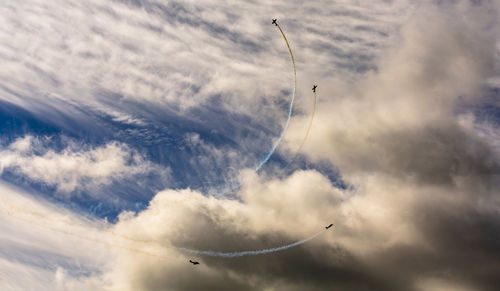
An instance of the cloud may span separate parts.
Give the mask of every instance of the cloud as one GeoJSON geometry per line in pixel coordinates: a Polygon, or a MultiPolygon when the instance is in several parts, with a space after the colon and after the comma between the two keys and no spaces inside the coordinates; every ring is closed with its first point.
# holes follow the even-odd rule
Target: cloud
{"type": "MultiPolygon", "coordinates": [[[[320,76],[342,76],[350,79],[361,72],[375,68],[374,60],[385,45],[394,26],[406,13],[409,5],[404,1],[398,1],[382,6],[370,1],[359,5],[353,5],[347,1],[335,3],[320,1],[297,7],[297,3],[286,1],[259,1],[250,5],[244,1],[225,3],[210,1],[172,1],[166,4],[156,0],[124,1],[88,1],[84,4],[78,1],[55,1],[48,4],[39,0],[31,0],[15,5],[3,3],[0,8],[5,11],[0,32],[0,58],[5,65],[0,69],[2,101],[11,102],[33,113],[41,120],[48,120],[67,130],[69,120],[97,135],[105,128],[96,126],[95,115],[108,115],[111,120],[129,125],[155,125],[164,134],[168,132],[172,139],[181,139],[186,131],[203,130],[224,137],[230,151],[238,150],[240,156],[250,156],[245,167],[252,166],[272,146],[286,119],[286,110],[282,110],[283,104],[289,102],[292,85],[292,76],[286,48],[277,30],[270,22],[271,17],[278,17],[295,51],[299,70],[298,99],[303,92],[308,92],[313,78],[320,76]],[[181,126],[180,134],[172,129],[181,126]]],[[[110,130],[108,134],[116,138],[135,137],[138,132],[110,130]]],[[[296,112],[301,112],[301,100],[297,100],[296,112]]]]}
{"type": "Polygon", "coordinates": [[[136,152],[125,145],[113,142],[94,148],[84,148],[71,141],[66,148],[57,152],[43,146],[43,139],[30,136],[26,136],[23,138],[19,138],[0,151],[0,170],[4,171],[8,170],[27,177],[32,180],[56,187],[59,192],[68,194],[78,189],[103,185],[153,171],[155,167],[136,152]]]}
{"type": "Polygon", "coordinates": [[[324,93],[340,96],[321,102],[310,138],[303,153],[313,160],[327,159],[338,167],[343,179],[351,186],[346,189],[336,188],[327,178],[315,171],[299,171],[283,179],[260,177],[252,173],[244,173],[241,178],[243,186],[236,201],[213,199],[189,190],[179,191],[167,190],[156,195],[147,209],[136,217],[121,220],[116,226],[116,230],[151,238],[158,243],[202,250],[231,251],[263,249],[287,244],[308,237],[332,221],[335,225],[334,230],[294,249],[269,255],[231,259],[200,257],[202,268],[196,269],[184,262],[192,255],[179,253],[169,262],[145,262],[132,255],[124,259],[128,268],[115,268],[116,279],[130,288],[153,290],[166,287],[176,290],[188,290],[201,286],[218,289],[278,290],[324,290],[330,288],[345,290],[445,290],[459,286],[465,290],[494,290],[497,286],[499,234],[497,189],[499,184],[500,162],[494,149],[496,128],[490,126],[487,137],[475,127],[474,108],[486,102],[481,96],[487,92],[487,80],[494,73],[495,40],[491,39],[486,25],[490,7],[460,4],[456,6],[424,6],[402,30],[398,43],[380,63],[377,71],[366,74],[362,80],[337,88],[323,87],[324,93]],[[484,23],[473,22],[477,15],[484,15],[484,23]],[[180,274],[198,278],[190,281],[180,274]],[[134,280],[126,280],[134,274],[134,280]]]}
{"type": "MultiPolygon", "coordinates": [[[[356,84],[334,84],[323,89],[327,101],[319,106],[312,134],[308,141],[306,154],[317,159],[328,158],[346,175],[377,170],[409,174],[414,171],[437,178],[436,173],[449,174],[453,156],[463,161],[474,154],[483,155],[483,159],[489,159],[491,149],[480,139],[474,137],[475,133],[464,128],[458,123],[457,110],[465,115],[467,111],[484,101],[479,95],[486,93],[484,83],[493,73],[495,61],[495,39],[485,32],[483,26],[473,23],[474,19],[457,20],[453,17],[462,12],[451,9],[446,13],[431,6],[420,11],[402,30],[400,46],[392,49],[386,58],[381,60],[380,69],[367,75],[356,84]],[[452,151],[446,146],[451,143],[456,144],[452,151]],[[463,139],[468,140],[474,145],[464,144],[463,139]],[[432,165],[425,169],[428,163],[440,163],[432,165]],[[430,19],[423,23],[422,18],[430,19]],[[467,152],[478,149],[476,153],[467,152]],[[329,99],[328,95],[336,96],[329,99]]],[[[301,138],[302,131],[296,130],[294,144],[301,138]]],[[[306,117],[295,121],[299,124],[306,122],[306,117]]],[[[472,157],[470,163],[481,158],[472,157]]]]}
{"type": "MultiPolygon", "coordinates": [[[[242,186],[234,200],[218,199],[190,189],[166,189],[155,196],[141,213],[123,212],[115,225],[73,218],[67,221],[59,210],[43,212],[58,229],[56,237],[67,234],[69,240],[85,242],[85,251],[74,255],[71,248],[59,245],[68,256],[99,258],[88,254],[97,245],[109,246],[111,257],[104,256],[106,263],[95,272],[93,260],[86,261],[92,270],[87,276],[71,275],[76,284],[96,284],[110,290],[326,290],[331,289],[352,290],[494,290],[498,287],[500,233],[498,192],[500,163],[496,147],[498,143],[498,126],[480,118],[475,110],[482,105],[495,105],[483,97],[488,91],[488,81],[495,73],[496,40],[491,36],[493,2],[456,1],[424,5],[393,39],[395,46],[386,49],[384,58],[377,61],[375,70],[359,75],[357,82],[346,81],[327,82],[334,74],[327,75],[320,83],[320,101],[311,134],[303,149],[303,155],[312,161],[326,160],[338,168],[347,187],[339,188],[327,177],[315,170],[301,170],[282,178],[244,170],[239,177],[242,186]],[[328,223],[334,223],[333,229],[295,248],[266,255],[235,258],[197,257],[201,265],[193,266],[187,262],[194,256],[175,247],[226,252],[273,248],[299,241],[324,228],[328,223]]],[[[191,11],[198,9],[213,18],[231,20],[231,13],[220,15],[196,6],[169,4],[178,15],[173,21],[184,28],[201,27],[203,31],[222,29],[205,21],[192,22],[191,11]]],[[[372,35],[384,31],[366,24],[366,7],[358,8],[344,3],[340,18],[348,16],[354,29],[372,35]]],[[[35,141],[23,139],[11,144],[4,152],[31,156],[35,141]]],[[[2,208],[3,214],[18,208],[17,215],[35,217],[41,207],[19,202],[17,208],[2,208]]],[[[191,143],[224,156],[208,145],[195,133],[184,137],[191,143]]],[[[295,144],[303,137],[297,123],[291,130],[288,141],[295,144]]],[[[56,281],[66,277],[66,267],[50,270],[56,281]]],[[[158,7],[139,0],[139,6],[164,16],[158,7]]],[[[2,233],[12,233],[18,237],[17,229],[4,223],[2,233]]],[[[84,156],[107,147],[76,151],[84,156]]],[[[31,220],[25,230],[32,236],[36,224],[31,220]]],[[[50,246],[50,238],[44,237],[40,246],[50,246]]],[[[244,28],[250,32],[260,30],[258,26],[244,28]]],[[[306,117],[295,119],[307,125],[306,117]]],[[[66,158],[72,159],[76,154],[69,152],[66,158]]],[[[316,38],[314,46],[323,44],[316,38]]],[[[30,267],[38,262],[25,263],[30,267]]],[[[326,65],[325,71],[334,70],[326,65]]]]}
{"type": "MultiPolygon", "coordinates": [[[[167,248],[170,260],[154,262],[143,260],[131,253],[122,264],[130,267],[116,269],[119,283],[134,273],[135,279],[128,288],[155,289],[167,286],[172,289],[186,290],[201,286],[222,290],[240,288],[251,290],[267,287],[268,283],[274,281],[273,277],[281,274],[283,281],[290,280],[295,283],[293,266],[289,266],[286,271],[277,267],[286,265],[285,261],[298,259],[304,255],[309,266],[320,269],[321,254],[317,250],[334,236],[333,232],[324,234],[316,239],[288,251],[267,256],[259,256],[234,259],[202,258],[201,273],[197,280],[186,280],[187,277],[195,276],[199,272],[186,262],[191,255],[172,249],[168,250],[168,246],[182,246],[195,249],[222,251],[232,251],[260,249],[278,246],[302,239],[322,229],[335,215],[334,205],[340,205],[341,191],[332,187],[329,181],[316,172],[300,172],[285,181],[275,180],[267,184],[261,183],[255,174],[249,173],[243,179],[248,186],[242,192],[241,201],[213,199],[189,190],[177,191],[169,190],[157,194],[147,209],[136,217],[124,219],[115,226],[115,233],[126,233],[135,237],[148,237],[167,248]],[[262,268],[255,269],[248,266],[261,263],[262,268]],[[161,269],[162,276],[155,276],[157,269],[161,269]],[[312,193],[307,196],[301,194],[305,192],[312,193]],[[292,225],[303,225],[299,229],[292,225]],[[325,205],[324,210],[318,203],[325,205]],[[316,209],[310,212],[312,206],[316,209]]],[[[335,247],[330,251],[336,254],[335,247]]]]}

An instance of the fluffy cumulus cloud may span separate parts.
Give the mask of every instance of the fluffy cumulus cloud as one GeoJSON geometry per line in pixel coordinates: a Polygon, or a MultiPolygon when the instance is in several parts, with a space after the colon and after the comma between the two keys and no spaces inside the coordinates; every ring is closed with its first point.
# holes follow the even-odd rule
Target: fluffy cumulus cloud
{"type": "MultiPolygon", "coordinates": [[[[362,180],[374,174],[387,176],[422,185],[449,186],[460,185],[474,177],[480,179],[498,173],[498,158],[495,147],[498,137],[493,134],[482,135],[477,129],[473,108],[484,105],[485,100],[479,96],[488,95],[485,82],[494,71],[495,41],[482,32],[472,18],[467,21],[457,19],[456,14],[427,10],[424,14],[402,29],[401,46],[386,59],[381,61],[381,70],[368,76],[354,85],[346,85],[331,89],[337,97],[332,101],[321,105],[315,121],[316,134],[312,135],[306,145],[306,154],[315,160],[328,159],[339,168],[346,178],[362,180]],[[428,19],[422,24],[421,18],[428,19]]],[[[498,131],[493,129],[489,133],[498,131]]]]}
{"type": "MultiPolygon", "coordinates": [[[[8,289],[38,283],[56,288],[119,290],[333,290],[496,290],[500,283],[497,275],[500,271],[500,200],[498,196],[500,183],[499,128],[495,118],[484,118],[482,108],[497,109],[498,89],[491,87],[498,71],[498,1],[440,1],[421,5],[399,28],[372,70],[360,73],[355,81],[327,76],[319,81],[320,102],[312,131],[301,153],[310,162],[327,162],[338,169],[345,187],[340,187],[318,169],[298,170],[287,176],[242,171],[239,176],[240,187],[233,199],[216,198],[191,189],[165,189],[154,196],[142,212],[122,212],[115,224],[97,220],[86,220],[76,214],[30,199],[6,186],[2,212],[2,243],[22,254],[23,250],[36,248],[38,256],[1,254],[0,270],[9,277],[1,287],[8,289]],[[230,258],[192,253],[184,249],[227,253],[274,248],[302,240],[319,232],[313,239],[283,251],[230,258]],[[36,247],[28,244],[32,236],[42,237],[36,247]],[[78,253],[66,243],[80,241],[78,253]],[[30,279],[22,281],[16,270],[22,270],[30,279]],[[59,242],[56,248],[51,248],[51,237],[59,242]],[[26,230],[13,228],[18,224],[29,226],[26,230]],[[201,262],[196,267],[188,263],[189,259],[201,262]],[[324,226],[334,223],[333,229],[325,231],[324,226]],[[51,268],[41,267],[49,261],[51,268]],[[45,223],[36,222],[42,216],[45,223]]],[[[23,159],[41,158],[40,164],[53,163],[63,154],[62,162],[75,160],[75,164],[108,165],[105,169],[136,167],[141,163],[126,161],[134,156],[115,143],[75,153],[69,152],[32,154],[36,139],[25,138],[16,141],[3,150],[2,157],[17,156],[10,163],[1,160],[3,165],[23,170],[28,177],[40,179],[40,169],[21,166],[23,159]]],[[[297,116],[285,138],[289,148],[301,141],[307,117],[297,116]]],[[[72,174],[103,181],[111,177],[94,173],[79,165],[67,168],[72,174]]],[[[363,12],[350,9],[352,19],[364,19],[363,12]]],[[[57,172],[49,181],[66,181],[62,172],[57,172]]],[[[178,8],[176,17],[189,17],[189,10],[178,8]]],[[[201,143],[196,133],[186,136],[191,143],[201,143]]],[[[236,27],[258,35],[258,28],[240,27],[236,27]]],[[[211,13],[201,14],[210,19],[225,16],[211,13]]],[[[159,12],[148,5],[142,5],[144,11],[159,12]]],[[[197,27],[208,25],[200,20],[197,27]]],[[[373,31],[361,25],[359,29],[373,31]]],[[[145,2],[133,1],[134,6],[145,2]]],[[[213,148],[203,145],[208,152],[213,148]]]]}
{"type": "Polygon", "coordinates": [[[138,153],[133,151],[125,145],[116,143],[109,143],[99,147],[86,149],[73,142],[69,142],[68,146],[63,150],[57,152],[45,147],[43,139],[27,136],[16,140],[0,151],[0,172],[8,170],[23,175],[32,180],[56,187],[62,193],[70,193],[78,188],[93,187],[110,184],[114,181],[121,180],[140,174],[145,174],[153,170],[154,166],[148,162],[138,153]]]}

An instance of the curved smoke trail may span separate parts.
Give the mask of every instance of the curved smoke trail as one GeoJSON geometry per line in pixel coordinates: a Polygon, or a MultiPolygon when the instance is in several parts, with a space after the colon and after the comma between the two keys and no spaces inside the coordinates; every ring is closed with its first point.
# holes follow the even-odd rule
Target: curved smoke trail
{"type": "MultiPolygon", "coordinates": [[[[48,222],[49,221],[53,223],[59,222],[69,226],[85,228],[89,226],[83,223],[76,223],[71,221],[67,219],[54,219],[45,214],[39,212],[22,210],[18,207],[17,207],[3,199],[0,200],[0,205],[4,206],[5,212],[8,215],[14,218],[16,218],[25,222],[32,223],[35,225],[45,227],[42,225],[17,215],[18,213],[22,213],[38,217],[40,221],[48,222]]],[[[151,239],[140,239],[131,237],[106,228],[100,227],[94,227],[94,229],[100,232],[104,232],[116,237],[122,238],[122,239],[138,243],[154,243],[158,241],[151,239]]],[[[50,230],[56,230],[51,227],[46,226],[50,230]]],[[[67,234],[64,230],[62,232],[67,234]]]]}
{"type": "MultiPolygon", "coordinates": [[[[2,203],[3,206],[7,205],[2,212],[9,216],[24,222],[56,232],[66,235],[112,247],[114,247],[128,251],[152,257],[161,258],[165,258],[165,257],[156,253],[146,251],[136,248],[115,243],[107,241],[103,239],[93,238],[89,236],[47,225],[43,223],[26,218],[19,214],[25,212],[9,203],[2,203]]],[[[171,246],[169,247],[179,251],[200,255],[210,256],[214,257],[231,258],[254,255],[261,255],[281,251],[295,247],[305,243],[315,238],[327,230],[322,230],[309,237],[293,243],[278,247],[260,250],[256,250],[233,252],[219,252],[208,250],[198,250],[180,247],[171,246]]],[[[140,240],[104,230],[114,236],[120,237],[126,240],[133,241],[137,243],[158,243],[158,240],[140,240]]],[[[30,214],[42,218],[47,216],[40,213],[30,211],[30,214]]],[[[72,223],[65,222],[66,225],[79,226],[85,227],[86,226],[72,223]]],[[[97,231],[103,231],[103,229],[96,228],[97,231]]],[[[40,219],[40,221],[44,221],[44,219],[40,219]]]]}
{"type": "Polygon", "coordinates": [[[291,48],[287,39],[284,33],[279,24],[276,24],[276,25],[280,32],[287,46],[291,60],[293,65],[294,83],[292,95],[287,118],[285,125],[278,139],[274,144],[270,151],[258,165],[256,166],[255,171],[258,171],[269,159],[275,151],[281,141],[288,126],[292,114],[293,106],[295,98],[296,86],[296,67],[294,57],[291,48]]]}
{"type": "MultiPolygon", "coordinates": [[[[131,247],[110,242],[103,239],[93,238],[87,235],[83,235],[72,231],[62,229],[55,227],[39,222],[44,220],[35,221],[24,217],[18,213],[22,213],[15,207],[10,207],[10,209],[5,208],[2,212],[11,217],[20,221],[46,229],[55,232],[74,237],[80,239],[100,244],[109,247],[113,247],[132,252],[139,254],[162,259],[167,259],[167,257],[154,253],[131,247]]],[[[29,212],[33,215],[37,216],[41,216],[43,215],[36,212],[29,212]]],[[[126,239],[135,241],[136,240],[124,236],[118,235],[119,236],[126,239]]],[[[71,223],[64,223],[68,225],[78,226],[78,225],[71,223]]],[[[96,230],[100,231],[103,229],[98,229],[96,230]]],[[[116,235],[114,232],[112,235],[116,235]]]]}
{"type": "MultiPolygon", "coordinates": [[[[276,252],[286,250],[301,245],[313,239],[325,231],[323,230],[309,237],[293,243],[278,247],[268,249],[233,252],[219,252],[208,250],[200,250],[178,247],[173,247],[174,249],[185,252],[201,255],[211,256],[215,257],[232,258],[253,255],[258,255],[276,252]]],[[[39,223],[29,219],[23,218],[16,214],[20,210],[11,205],[11,209],[6,209],[5,213],[9,216],[34,225],[67,235],[102,244],[111,247],[116,247],[125,250],[153,257],[159,257],[158,255],[134,248],[113,243],[100,239],[96,239],[73,232],[56,228],[39,223]]],[[[280,143],[288,126],[292,114],[296,91],[296,65],[292,51],[288,41],[281,27],[277,23],[277,26],[287,46],[293,67],[294,83],[287,119],[282,131],[278,139],[274,144],[270,151],[258,165],[255,169],[257,171],[268,161],[280,143]]],[[[114,236],[120,237],[126,240],[142,243],[147,243],[156,242],[156,240],[149,240],[137,239],[126,236],[107,229],[99,229],[97,230],[107,232],[114,236]]],[[[297,152],[299,152],[308,136],[309,132],[311,128],[316,106],[316,92],[315,94],[314,105],[312,114],[306,134],[297,152]]],[[[41,213],[32,212],[33,215],[45,218],[41,213]]],[[[79,226],[77,223],[66,222],[67,225],[79,226]]]]}
{"type": "Polygon", "coordinates": [[[231,258],[246,256],[255,255],[259,255],[281,251],[295,247],[305,243],[315,238],[319,235],[325,231],[325,229],[311,236],[302,240],[286,245],[278,247],[268,249],[258,250],[245,251],[235,252],[220,252],[209,250],[198,250],[180,247],[176,247],[177,250],[194,254],[201,255],[216,257],[231,258]]]}
{"type": "Polygon", "coordinates": [[[301,150],[304,144],[307,139],[311,129],[313,120],[315,115],[317,100],[317,94],[318,93],[314,92],[314,101],[313,108],[311,116],[307,130],[305,135],[301,143],[296,152],[299,153],[301,150]]]}
{"type": "MultiPolygon", "coordinates": [[[[56,232],[81,239],[105,245],[109,247],[116,247],[128,251],[148,256],[159,258],[166,258],[160,255],[135,248],[109,242],[105,240],[93,238],[70,231],[61,229],[43,224],[17,215],[15,209],[7,210],[3,212],[9,216],[25,222],[34,225],[56,232]]],[[[258,255],[281,251],[295,247],[305,243],[315,238],[326,230],[322,230],[309,237],[299,241],[286,245],[269,249],[233,252],[219,252],[208,250],[197,250],[179,247],[171,247],[179,251],[202,255],[226,258],[232,258],[253,255],[258,255]]],[[[121,236],[122,238],[129,239],[131,238],[121,236]]],[[[139,242],[147,242],[145,241],[136,241],[139,242]]]]}
{"type": "Polygon", "coordinates": [[[288,162],[284,168],[285,169],[289,167],[295,160],[300,152],[306,141],[310,132],[315,114],[317,102],[317,94],[314,90],[314,100],[312,113],[310,118],[308,127],[306,131],[306,133],[301,143],[297,149],[292,159],[288,162]]]}

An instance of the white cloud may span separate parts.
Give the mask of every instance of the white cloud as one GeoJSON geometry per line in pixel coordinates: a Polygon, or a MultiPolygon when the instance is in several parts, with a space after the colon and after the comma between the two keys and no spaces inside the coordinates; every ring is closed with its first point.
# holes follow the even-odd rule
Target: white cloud
{"type": "Polygon", "coordinates": [[[117,231],[145,237],[164,245],[172,244],[189,248],[219,251],[253,250],[273,247],[305,238],[330,222],[335,224],[334,230],[292,251],[267,257],[255,257],[237,261],[201,257],[203,273],[194,283],[178,273],[193,275],[195,270],[176,256],[172,262],[145,263],[133,254],[124,259],[128,268],[115,268],[116,280],[131,289],[135,288],[152,290],[167,285],[174,289],[189,290],[202,285],[220,289],[322,290],[335,286],[343,290],[371,289],[386,290],[452,289],[456,286],[479,290],[494,290],[490,282],[497,271],[498,241],[490,239],[500,228],[497,222],[500,205],[496,196],[500,166],[490,138],[496,135],[497,128],[488,127],[487,137],[478,131],[473,119],[468,120],[462,111],[470,113],[469,106],[482,103],[486,81],[494,72],[495,40],[490,39],[487,29],[489,7],[460,4],[456,10],[453,5],[442,8],[424,6],[411,22],[404,26],[398,43],[380,63],[379,70],[365,75],[361,82],[344,84],[340,87],[324,86],[322,92],[340,97],[322,102],[310,139],[304,149],[305,154],[316,160],[328,159],[339,168],[343,178],[352,188],[344,190],[335,188],[327,178],[315,171],[301,171],[283,179],[264,179],[252,173],[244,173],[241,179],[243,186],[236,201],[212,199],[190,190],[179,191],[169,190],[157,194],[147,209],[136,217],[121,220],[116,226],[117,231]],[[471,264],[485,266],[482,270],[470,270],[471,264]],[[484,17],[481,23],[473,21],[478,14],[484,17]]]}
{"type": "MultiPolygon", "coordinates": [[[[320,80],[320,89],[333,78],[353,81],[366,71],[375,69],[377,59],[414,5],[408,1],[364,1],[354,4],[350,1],[316,1],[306,4],[295,1],[235,1],[224,3],[217,1],[165,1],[150,0],[128,1],[56,1],[27,0],[16,4],[0,3],[2,14],[0,33],[0,59],[4,65],[0,69],[1,100],[13,103],[35,114],[36,119],[79,134],[76,125],[95,135],[104,134],[125,140],[145,140],[149,143],[166,143],[170,146],[182,138],[185,124],[192,131],[200,130],[218,138],[212,151],[200,150],[214,166],[203,170],[204,158],[196,157],[195,167],[188,168],[194,172],[198,169],[207,173],[220,172],[230,166],[235,169],[222,175],[232,182],[235,173],[244,167],[252,167],[266,152],[282,129],[287,115],[283,105],[289,102],[292,85],[292,70],[287,50],[279,32],[269,21],[278,17],[295,54],[298,73],[298,89],[294,113],[298,115],[308,110],[311,101],[310,88],[314,80],[320,80]],[[124,124],[101,127],[110,120],[124,124]],[[237,153],[237,158],[225,159],[228,153],[237,153]]],[[[194,173],[205,189],[222,180],[194,173]]]]}
{"type": "Polygon", "coordinates": [[[41,140],[32,136],[28,136],[18,139],[0,151],[0,171],[10,170],[27,177],[32,180],[56,187],[61,193],[68,193],[78,189],[94,186],[105,185],[141,174],[145,174],[154,170],[154,166],[143,158],[142,156],[125,145],[114,142],[95,148],[84,148],[74,143],[70,143],[67,148],[57,152],[44,147],[41,140]]]}
{"type": "MultiPolygon", "coordinates": [[[[380,70],[365,75],[363,79],[355,83],[336,82],[320,88],[319,95],[320,101],[310,137],[305,145],[304,153],[317,160],[327,158],[342,171],[344,176],[356,173],[367,172],[382,168],[394,169],[390,151],[400,151],[401,154],[412,147],[411,142],[421,142],[420,147],[432,146],[425,143],[426,137],[420,136],[412,141],[410,135],[417,134],[433,134],[426,132],[432,128],[438,131],[445,127],[451,128],[460,126],[456,113],[464,110],[469,111],[472,107],[485,101],[481,96],[486,88],[484,81],[494,74],[495,58],[495,41],[485,29],[494,19],[488,16],[487,8],[481,6],[484,16],[480,24],[468,13],[449,6],[446,12],[439,8],[423,5],[421,10],[405,25],[401,29],[401,36],[396,46],[392,47],[384,58],[380,60],[380,70]],[[408,138],[402,141],[397,138],[408,138]],[[456,15],[464,15],[461,19],[456,15]]],[[[300,143],[308,117],[295,119],[288,136],[293,145],[300,143]]],[[[406,158],[410,163],[411,156],[409,151],[406,158]]],[[[420,157],[423,162],[428,157],[420,157]]],[[[404,159],[398,162],[404,163],[404,159]]]]}
{"type": "MultiPolygon", "coordinates": [[[[31,221],[22,228],[9,222],[1,224],[3,236],[12,236],[42,254],[53,246],[53,242],[66,235],[64,242],[79,243],[78,253],[60,241],[56,249],[71,258],[77,257],[102,273],[74,279],[78,285],[94,282],[112,290],[194,290],[323,290],[334,287],[343,290],[385,290],[454,289],[493,290],[497,287],[499,215],[500,203],[497,197],[499,162],[492,148],[498,129],[492,126],[477,127],[474,118],[456,110],[482,101],[484,81],[491,77],[495,54],[494,43],[483,31],[483,24],[488,22],[491,8],[463,1],[456,10],[454,5],[438,9],[423,6],[424,12],[403,28],[398,43],[379,64],[378,70],[359,77],[359,82],[329,82],[326,76],[319,91],[336,97],[321,101],[311,136],[303,151],[312,160],[326,160],[339,167],[344,180],[351,186],[347,189],[336,188],[328,178],[316,171],[298,171],[284,179],[264,177],[246,170],[240,177],[242,185],[236,200],[216,199],[188,189],[162,191],[153,198],[148,208],[139,214],[122,213],[119,222],[110,229],[108,224],[63,216],[60,210],[49,211],[35,203],[10,201],[1,203],[3,216],[16,215],[31,221]],[[332,222],[335,226],[332,230],[297,248],[267,256],[244,257],[233,260],[199,257],[202,265],[194,267],[187,262],[191,255],[177,251],[173,246],[220,251],[254,250],[279,246],[305,238],[332,222]],[[102,250],[102,245],[110,248],[102,267],[97,267],[95,250],[102,250]],[[33,238],[48,231],[56,232],[55,238],[46,234],[33,245],[33,238]],[[478,15],[486,22],[474,22],[478,15]],[[44,217],[39,226],[35,217],[44,217]]],[[[60,161],[72,175],[65,179],[64,172],[46,173],[26,161],[23,174],[60,185],[75,176],[98,181],[107,181],[134,156],[115,143],[87,150],[33,153],[37,139],[28,138],[14,142],[2,152],[3,164],[22,169],[17,163],[18,158],[40,159],[35,165],[53,165],[60,161]],[[90,165],[105,165],[102,172],[92,173],[90,165]],[[82,161],[85,167],[76,166],[76,161],[82,161]],[[116,158],[108,161],[111,152],[116,158]]],[[[331,23],[323,16],[327,25],[340,24],[346,17],[353,20],[345,24],[366,32],[365,43],[374,32],[364,25],[371,3],[361,9],[344,1],[341,15],[331,23]]],[[[207,38],[185,24],[180,24],[194,43],[207,38]]],[[[61,267],[51,271],[55,281],[64,282],[70,268],[61,267]]],[[[188,135],[188,140],[218,154],[217,149],[206,147],[198,135],[188,135]]],[[[234,26],[259,36],[259,26],[248,27],[237,21],[234,26]]],[[[208,9],[207,18],[229,21],[232,14],[212,14],[208,9]]],[[[215,82],[208,90],[222,90],[226,84],[215,82]]],[[[295,7],[275,5],[285,14],[295,7]]],[[[331,6],[324,5],[325,9],[315,11],[329,16],[331,6]]],[[[3,242],[6,249],[15,250],[16,244],[3,242]]],[[[211,55],[214,48],[207,45],[202,52],[211,55]]],[[[130,92],[149,88],[131,85],[130,92]]],[[[118,6],[121,15],[128,13],[127,7],[118,6]]],[[[32,280],[49,284],[40,275],[32,280]]],[[[291,136],[302,137],[293,128],[291,136]]],[[[27,270],[36,264],[36,260],[27,264],[27,270]]],[[[314,15],[302,20],[315,22],[314,15]]],[[[221,39],[209,39],[220,45],[221,39]]],[[[253,71],[241,65],[241,71],[253,71]]],[[[325,65],[325,72],[335,68],[325,65]]],[[[209,6],[211,2],[196,2],[209,6]]]]}
{"type": "Polygon", "coordinates": [[[213,1],[192,1],[164,3],[160,1],[85,1],[54,1],[49,4],[39,0],[30,0],[15,4],[5,3],[1,4],[2,18],[0,57],[4,64],[0,70],[3,87],[2,99],[11,101],[46,118],[54,111],[42,109],[54,107],[65,113],[64,106],[47,97],[47,93],[80,106],[108,109],[112,116],[133,116],[122,120],[135,121],[150,118],[147,113],[120,106],[122,102],[129,100],[162,109],[172,108],[182,114],[184,109],[205,107],[214,95],[220,96],[223,110],[259,117],[269,129],[276,123],[282,124],[286,114],[276,114],[282,103],[289,98],[281,93],[291,87],[291,70],[285,46],[278,32],[269,22],[272,17],[279,17],[296,54],[299,71],[299,90],[307,93],[313,78],[331,76],[348,76],[352,79],[363,66],[374,66],[370,58],[379,52],[397,23],[411,6],[405,1],[396,1],[382,5],[368,1],[354,5],[349,1],[308,3],[299,9],[288,1],[260,1],[251,5],[243,1],[224,3],[213,1]],[[374,10],[379,13],[366,15],[374,10]],[[233,13],[244,9],[245,13],[233,13]],[[43,106],[37,102],[42,99],[43,106]]]}

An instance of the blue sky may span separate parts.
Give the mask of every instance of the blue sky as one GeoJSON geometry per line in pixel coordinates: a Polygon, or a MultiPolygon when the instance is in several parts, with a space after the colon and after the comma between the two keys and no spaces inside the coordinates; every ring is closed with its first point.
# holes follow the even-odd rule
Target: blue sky
{"type": "Polygon", "coordinates": [[[324,290],[333,286],[345,290],[477,290],[491,290],[494,262],[483,257],[484,253],[500,245],[498,239],[489,242],[484,238],[497,230],[500,152],[498,1],[368,1],[203,1],[117,0],[57,1],[24,0],[0,4],[0,186],[2,193],[0,252],[0,288],[7,290],[31,289],[34,285],[46,290],[191,290],[195,288],[225,290],[324,290]],[[331,222],[338,228],[294,249],[247,259],[194,258],[175,247],[221,252],[251,251],[276,248],[309,238],[331,222]],[[284,132],[293,89],[293,75],[288,50],[278,30],[270,22],[277,17],[296,57],[297,91],[289,126],[284,132]],[[318,102],[311,132],[300,153],[295,152],[305,135],[313,104],[312,84],[318,84],[318,102]],[[459,254],[467,253],[476,263],[488,266],[483,272],[464,275],[459,254]],[[272,150],[282,133],[284,138],[259,172],[254,169],[272,150]],[[402,268],[398,260],[422,258],[419,266],[402,268]],[[189,257],[203,262],[197,270],[185,264],[189,257]],[[463,234],[466,230],[475,234],[475,245],[463,234]],[[447,249],[448,242],[456,240],[456,247],[447,249]],[[431,250],[443,255],[434,261],[431,250]],[[451,227],[457,224],[465,224],[463,231],[451,227]],[[440,273],[441,269],[450,269],[448,276],[440,273]]]}

